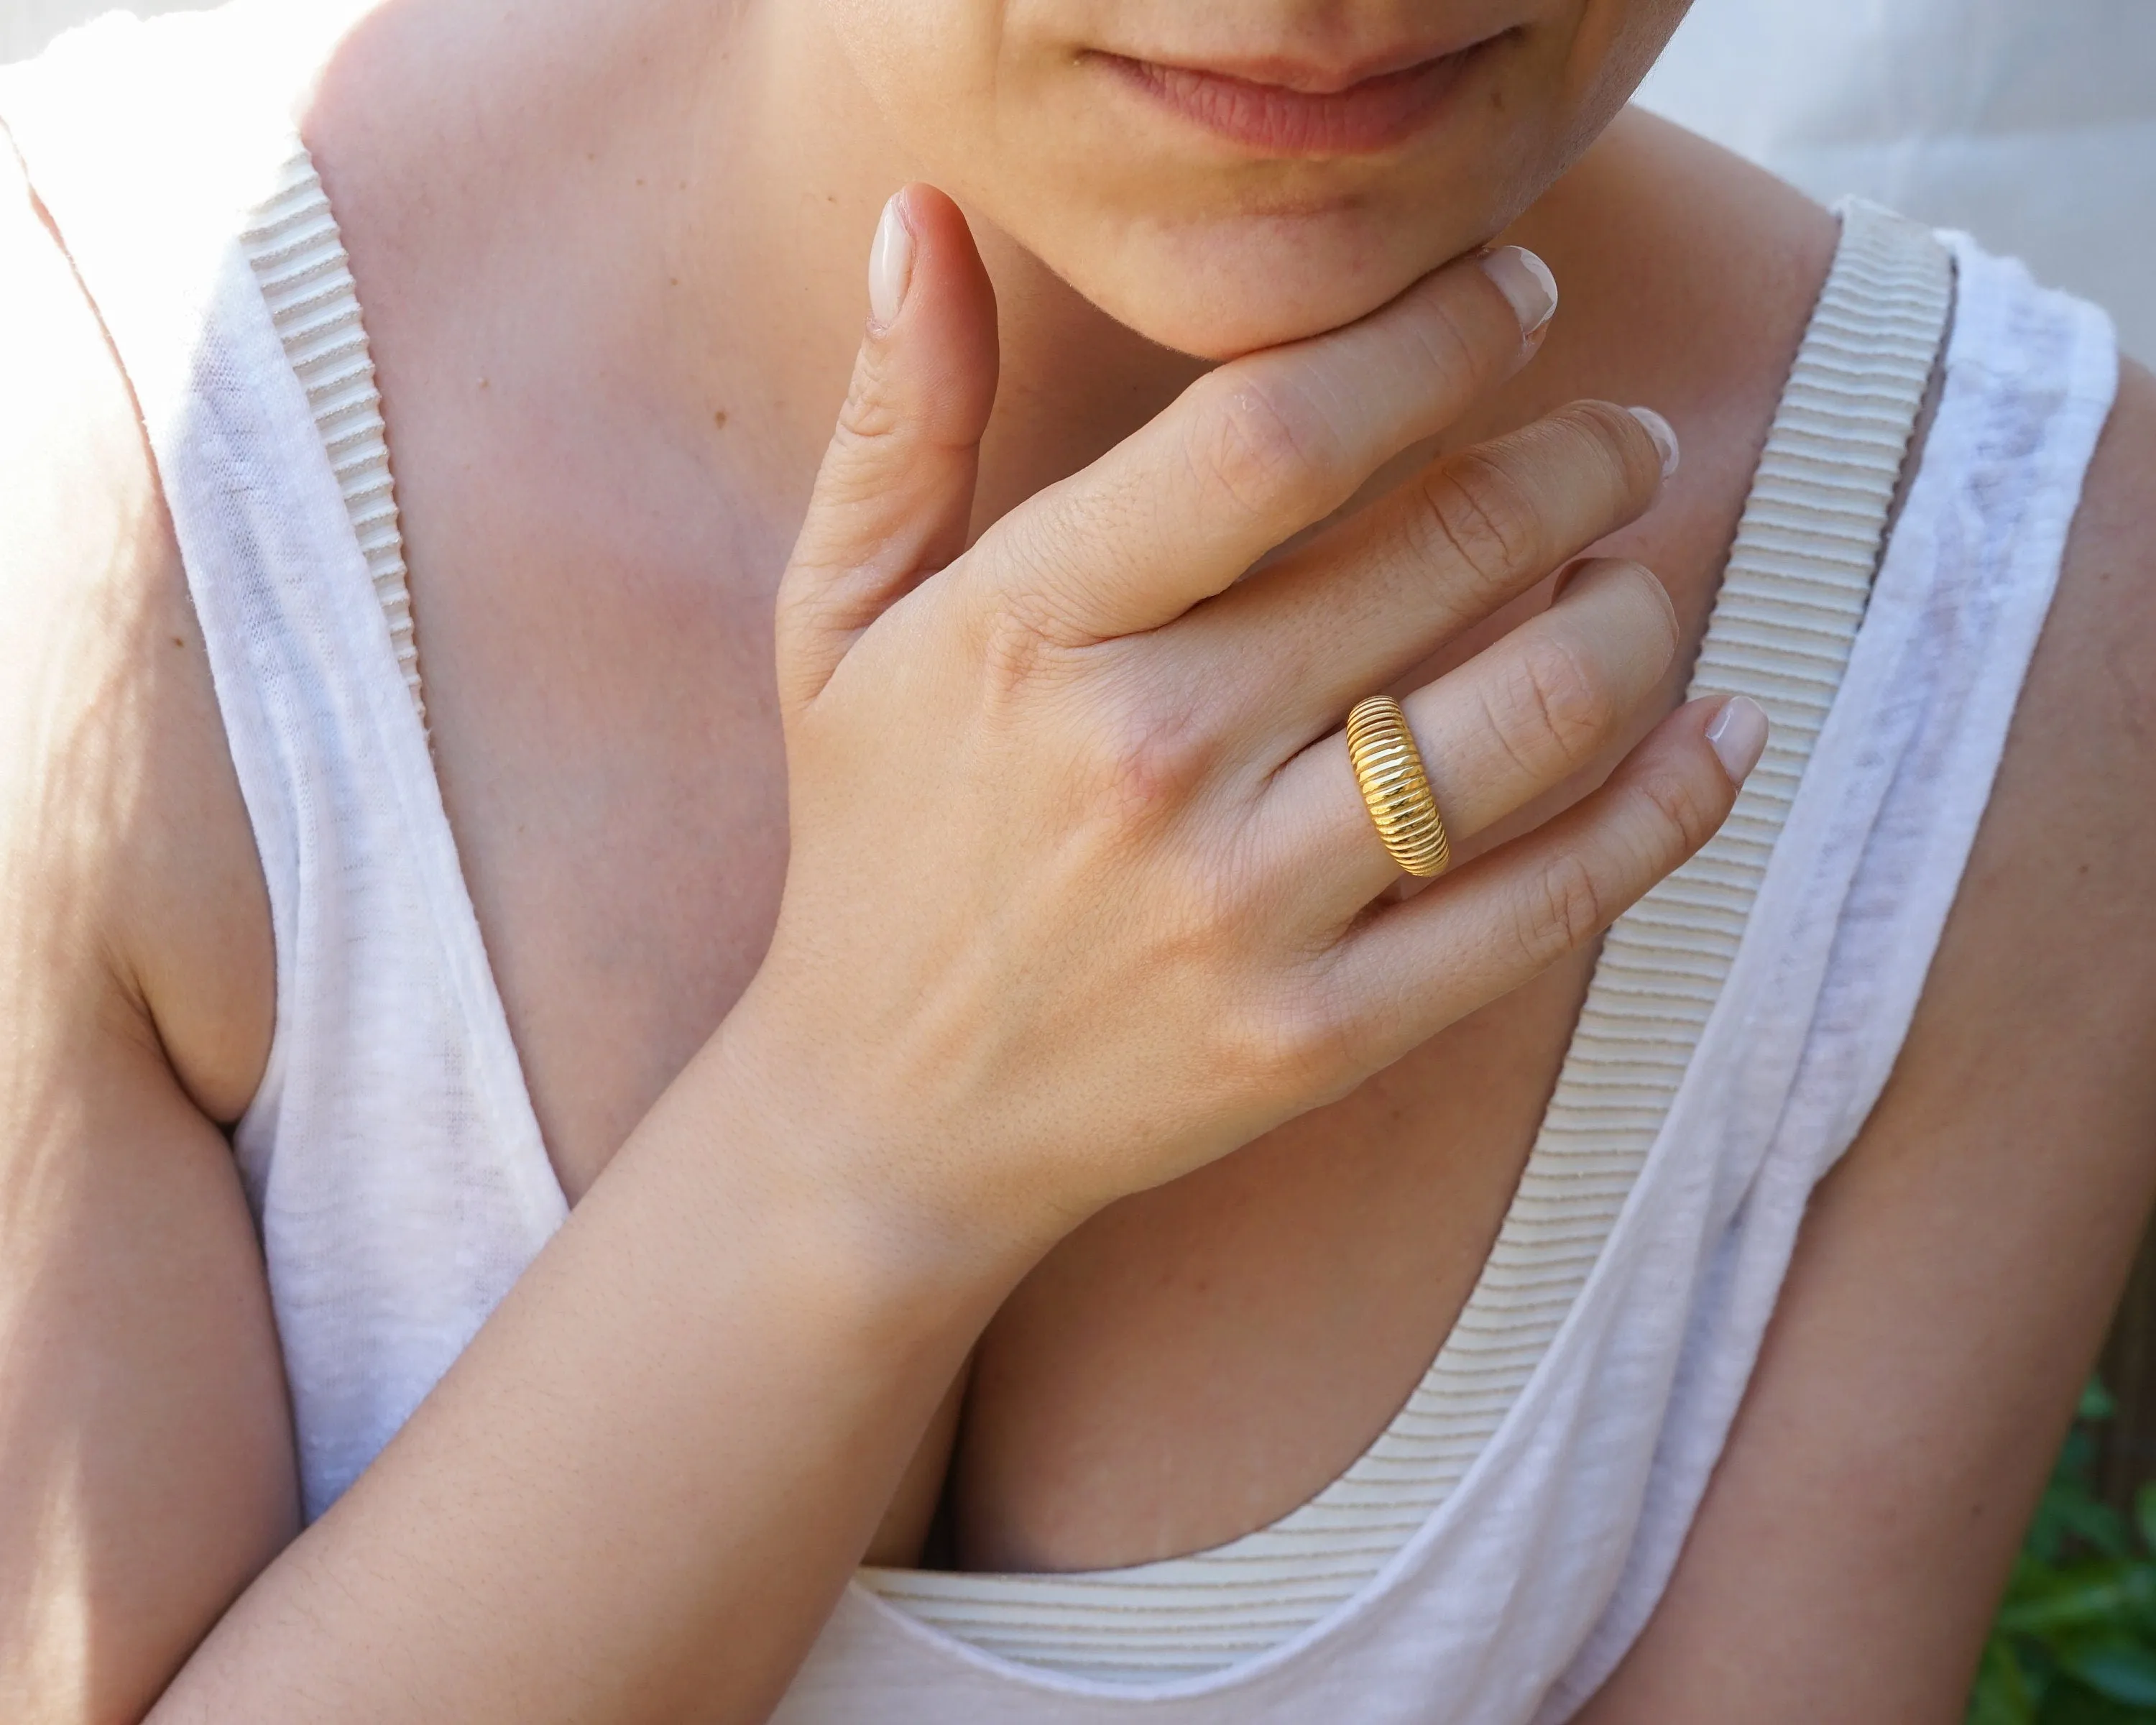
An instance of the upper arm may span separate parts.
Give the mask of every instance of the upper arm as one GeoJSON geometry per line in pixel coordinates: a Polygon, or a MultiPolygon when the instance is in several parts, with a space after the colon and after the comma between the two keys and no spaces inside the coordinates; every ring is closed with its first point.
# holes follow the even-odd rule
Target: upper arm
{"type": "Polygon", "coordinates": [[[1593,1722],[1957,1721],[2010,1565],[2123,1282],[2156,1187],[2156,896],[2148,891],[2156,820],[2156,380],[2130,367],[2090,474],[2056,599],[2016,715],[1999,779],[1908,1039],[1887,1090],[1853,1149],[1817,1193],[1754,1378],[1671,1584],[1644,1637],[1583,1718],[1593,1722]]]}
{"type": "Polygon", "coordinates": [[[0,1717],[38,1722],[138,1717],[229,1599],[290,1536],[296,1519],[289,1424],[262,1264],[228,1142],[214,1121],[242,1109],[259,1075],[272,1004],[266,906],[178,562],[125,379],[0,135],[0,1717]]]}

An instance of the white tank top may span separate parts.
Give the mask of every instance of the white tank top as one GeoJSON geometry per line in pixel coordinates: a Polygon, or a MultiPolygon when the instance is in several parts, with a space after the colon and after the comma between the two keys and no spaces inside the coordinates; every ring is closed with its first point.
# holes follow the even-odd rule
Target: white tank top
{"type": "MultiPolygon", "coordinates": [[[[2114,341],[2101,312],[2034,285],[2021,268],[1860,203],[1845,209],[1843,242],[1772,427],[1696,671],[1695,689],[1751,693],[1775,720],[1771,747],[1722,834],[1612,929],[1519,1189],[1468,1306],[1404,1409],[1346,1475],[1281,1522],[1210,1553],[1101,1574],[991,1576],[868,1571],[846,1593],[776,1717],[791,1725],[942,1725],[954,1719],[1222,1725],[1340,1717],[1366,1725],[1521,1725],[1563,1719],[1602,1682],[1644,1625],[1671,1570],[1755,1359],[1812,1186],[1854,1139],[1898,1053],[1984,805],[2117,374],[2114,341]],[[1887,517],[1953,303],[1937,415],[1891,536],[1887,517]]],[[[206,16],[93,26],[0,79],[3,121],[102,317],[144,412],[271,900],[279,998],[268,1070],[234,1143],[260,1230],[289,1380],[306,1513],[321,1514],[410,1414],[566,1215],[484,949],[431,764],[385,438],[356,293],[328,206],[289,116],[322,46],[320,13],[268,0],[206,16]]]]}

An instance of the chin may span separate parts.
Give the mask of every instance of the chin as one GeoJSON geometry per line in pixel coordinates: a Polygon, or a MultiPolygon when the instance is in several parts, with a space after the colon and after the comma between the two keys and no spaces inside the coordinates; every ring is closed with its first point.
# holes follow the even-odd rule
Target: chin
{"type": "Polygon", "coordinates": [[[1064,279],[1101,310],[1152,342],[1196,357],[1216,361],[1316,335],[1353,321],[1392,300],[1426,272],[1478,242],[1473,235],[1447,237],[1373,219],[1366,212],[1254,218],[1179,228],[1136,225],[1086,257],[1049,260],[1064,279]]]}

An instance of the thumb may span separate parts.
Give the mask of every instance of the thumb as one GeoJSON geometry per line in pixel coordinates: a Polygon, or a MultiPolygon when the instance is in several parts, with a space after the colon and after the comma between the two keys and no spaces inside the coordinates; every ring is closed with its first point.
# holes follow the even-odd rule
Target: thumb
{"type": "Polygon", "coordinates": [[[939,190],[919,183],[905,187],[886,204],[870,254],[870,316],[834,434],[827,451],[780,594],[778,621],[781,693],[789,707],[815,697],[854,641],[895,599],[963,551],[972,510],[979,446],[996,392],[998,352],[994,294],[962,212],[939,190]]]}

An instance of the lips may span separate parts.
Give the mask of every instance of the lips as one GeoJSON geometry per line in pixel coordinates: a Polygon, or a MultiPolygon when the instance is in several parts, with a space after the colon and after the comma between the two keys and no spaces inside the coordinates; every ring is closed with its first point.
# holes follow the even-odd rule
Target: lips
{"type": "Polygon", "coordinates": [[[1147,100],[1234,143],[1263,154],[1289,157],[1348,156],[1378,152],[1397,146],[1430,121],[1473,62],[1491,44],[1487,41],[1329,90],[1313,90],[1203,68],[1171,64],[1102,52],[1097,59],[1147,100]]]}

